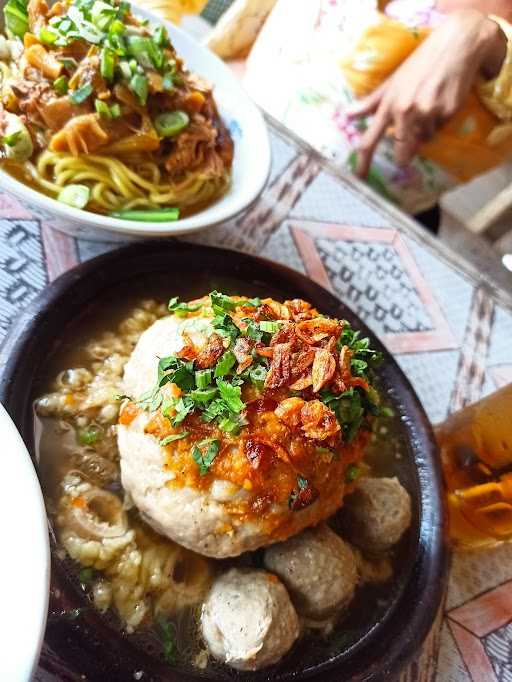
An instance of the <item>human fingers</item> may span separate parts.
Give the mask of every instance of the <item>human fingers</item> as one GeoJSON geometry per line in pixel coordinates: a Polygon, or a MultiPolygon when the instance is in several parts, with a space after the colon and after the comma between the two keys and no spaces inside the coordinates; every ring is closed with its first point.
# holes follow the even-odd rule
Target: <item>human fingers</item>
{"type": "Polygon", "coordinates": [[[356,174],[363,178],[367,176],[376,146],[383,135],[390,121],[390,114],[387,106],[381,106],[377,112],[370,125],[362,137],[357,152],[356,174]]]}
{"type": "Polygon", "coordinates": [[[367,96],[353,103],[347,108],[346,113],[347,118],[350,119],[358,118],[372,114],[376,112],[382,100],[383,95],[385,91],[385,83],[384,83],[367,96]]]}

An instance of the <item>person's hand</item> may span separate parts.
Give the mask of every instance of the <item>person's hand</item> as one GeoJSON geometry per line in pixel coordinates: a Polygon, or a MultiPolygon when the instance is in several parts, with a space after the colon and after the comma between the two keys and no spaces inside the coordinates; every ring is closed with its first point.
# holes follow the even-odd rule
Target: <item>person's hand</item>
{"type": "Polygon", "coordinates": [[[389,127],[393,126],[394,152],[397,165],[404,166],[411,161],[420,145],[432,137],[437,127],[460,108],[478,75],[491,78],[498,74],[506,54],[507,39],[498,24],[476,10],[462,10],[450,14],[401,65],[389,79],[367,97],[352,107],[347,113],[350,119],[373,114],[373,118],[358,147],[356,174],[366,178],[376,146],[389,127]]]}

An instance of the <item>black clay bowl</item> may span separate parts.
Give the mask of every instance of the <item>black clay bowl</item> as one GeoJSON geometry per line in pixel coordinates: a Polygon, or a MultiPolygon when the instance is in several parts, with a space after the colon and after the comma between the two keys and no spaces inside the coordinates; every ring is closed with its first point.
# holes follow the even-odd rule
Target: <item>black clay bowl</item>
{"type": "Polygon", "coordinates": [[[282,299],[300,297],[310,301],[327,315],[346,318],[383,352],[385,359],[378,371],[378,382],[395,410],[394,428],[402,445],[402,457],[393,465],[413,497],[413,525],[396,550],[394,582],[379,588],[363,588],[336,634],[326,639],[318,637],[299,643],[281,663],[270,670],[252,674],[239,674],[220,666],[200,674],[185,668],[169,668],[157,655],[151,655],[89,608],[76,620],[57,616],[61,611],[88,603],[57,552],[53,552],[51,609],[45,641],[52,655],[44,657],[41,664],[53,668],[62,679],[80,674],[93,681],[133,679],[134,672],[144,670],[143,680],[233,679],[246,680],[383,680],[396,673],[416,652],[430,628],[443,594],[447,557],[443,536],[442,482],[439,461],[432,428],[412,388],[395,361],[359,319],[340,300],[308,278],[281,265],[241,253],[173,241],[155,243],[138,243],[98,257],[73,269],[51,284],[16,322],[3,348],[0,375],[0,399],[12,416],[32,454],[34,450],[32,402],[56,353],[63,352],[76,329],[89,330],[109,321],[104,311],[146,295],[193,297],[215,289],[247,295],[270,295],[282,299]]]}

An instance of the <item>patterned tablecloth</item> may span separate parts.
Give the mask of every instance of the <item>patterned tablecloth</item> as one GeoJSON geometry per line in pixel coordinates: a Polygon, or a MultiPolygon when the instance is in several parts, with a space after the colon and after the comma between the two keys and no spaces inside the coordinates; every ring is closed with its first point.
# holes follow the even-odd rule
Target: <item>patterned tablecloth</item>
{"type": "MultiPolygon", "coordinates": [[[[512,380],[512,299],[510,293],[491,289],[481,275],[398,211],[386,204],[356,180],[341,175],[314,152],[272,123],[273,166],[269,183],[253,209],[242,217],[193,237],[190,241],[220,245],[263,255],[300,270],[338,294],[381,337],[412,382],[433,423],[441,421],[449,413],[512,380]]],[[[418,659],[403,673],[403,680],[512,682],[512,543],[484,553],[471,553],[454,556],[445,603],[418,659]]],[[[77,263],[116,246],[79,241],[51,229],[9,196],[0,195],[0,339],[8,330],[12,319],[54,278],[77,263]]],[[[37,680],[61,680],[40,670],[37,680]]]]}

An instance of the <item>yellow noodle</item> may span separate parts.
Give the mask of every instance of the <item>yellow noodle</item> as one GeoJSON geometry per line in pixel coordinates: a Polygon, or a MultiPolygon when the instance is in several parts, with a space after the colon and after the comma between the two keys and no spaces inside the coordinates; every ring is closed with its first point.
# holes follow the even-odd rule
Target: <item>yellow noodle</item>
{"type": "Polygon", "coordinates": [[[227,187],[229,177],[220,158],[213,160],[206,170],[191,171],[180,181],[161,181],[161,170],[156,163],[145,161],[131,167],[119,159],[105,157],[98,155],[86,155],[75,157],[67,153],[58,153],[47,150],[39,155],[35,165],[27,162],[27,167],[35,182],[51,194],[56,195],[69,183],[85,184],[91,188],[91,203],[106,211],[122,208],[154,208],[171,205],[184,208],[210,201],[221,193],[227,187]]]}

